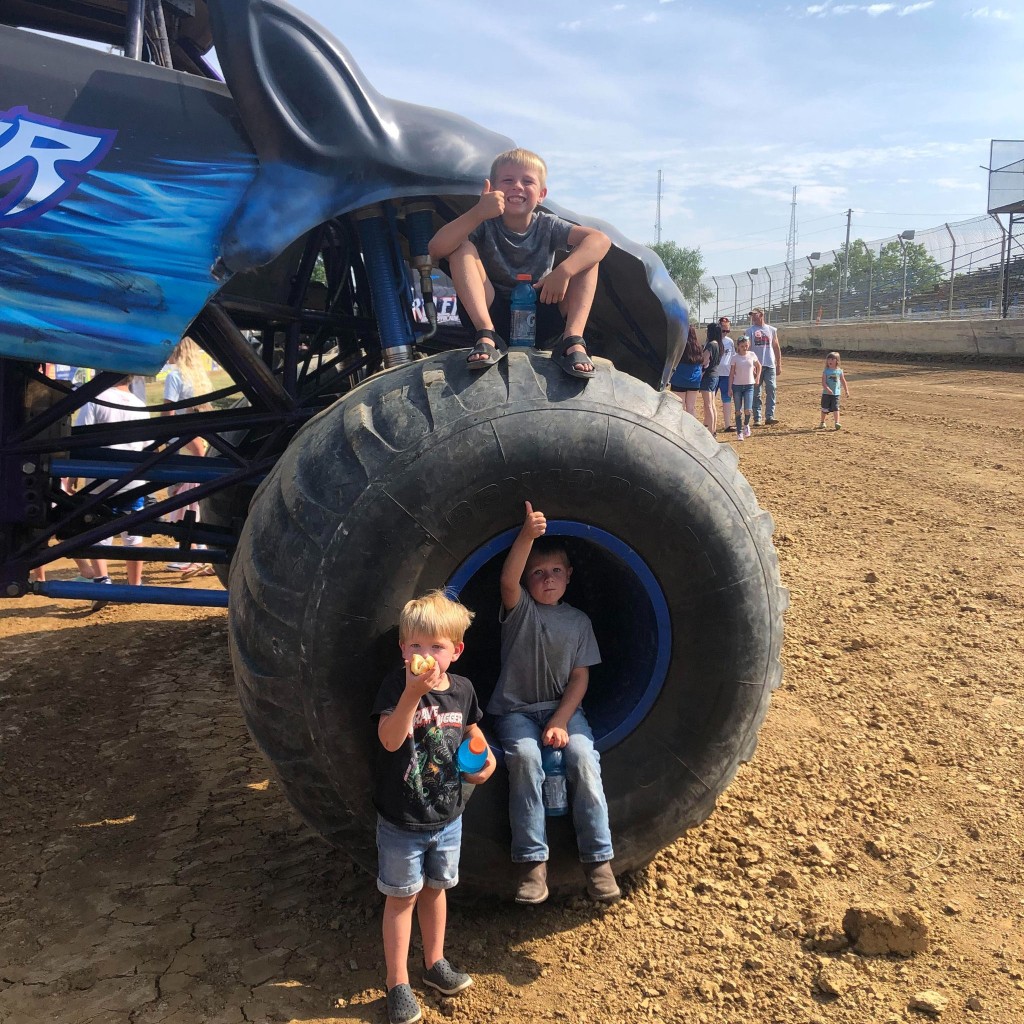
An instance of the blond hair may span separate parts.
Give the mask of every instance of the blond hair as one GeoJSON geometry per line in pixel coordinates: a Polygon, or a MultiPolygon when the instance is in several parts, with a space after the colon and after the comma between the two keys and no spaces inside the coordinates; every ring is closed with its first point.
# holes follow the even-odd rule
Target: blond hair
{"type": "Polygon", "coordinates": [[[546,187],[547,171],[547,166],[545,162],[537,153],[521,148],[516,148],[500,154],[492,161],[490,179],[493,184],[497,179],[499,169],[503,166],[513,164],[525,167],[538,174],[541,188],[546,187]]]}
{"type": "Polygon", "coordinates": [[[449,597],[444,590],[434,590],[420,598],[408,601],[402,611],[399,623],[399,642],[404,643],[414,634],[450,639],[454,644],[461,643],[474,617],[474,613],[458,602],[449,597]]]}
{"type": "MultiPolygon", "coordinates": [[[[190,388],[193,396],[200,396],[214,390],[204,362],[204,352],[196,342],[187,335],[181,339],[172,352],[168,361],[176,365],[182,378],[190,388]]],[[[205,404],[194,407],[200,411],[211,411],[212,405],[205,404]]]]}
{"type": "Polygon", "coordinates": [[[840,353],[837,351],[830,351],[826,356],[826,365],[829,359],[835,358],[837,364],[837,368],[840,364],[840,353]]]}

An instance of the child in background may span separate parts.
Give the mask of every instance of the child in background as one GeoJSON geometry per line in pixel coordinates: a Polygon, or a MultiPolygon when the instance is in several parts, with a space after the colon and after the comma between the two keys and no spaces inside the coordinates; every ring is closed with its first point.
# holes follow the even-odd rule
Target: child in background
{"type": "MultiPolygon", "coordinates": [[[[404,663],[384,679],[371,714],[378,717],[379,744],[374,777],[374,804],[377,810],[378,888],[386,897],[382,928],[387,974],[387,1010],[390,1024],[412,1024],[423,1016],[409,982],[408,962],[414,909],[419,922],[424,956],[422,982],[445,995],[453,995],[473,985],[470,975],[455,970],[444,957],[447,889],[457,885],[464,804],[456,752],[465,737],[484,736],[476,723],[482,717],[471,681],[447,671],[464,649],[463,638],[474,614],[439,590],[406,604],[400,617],[399,641],[404,663]],[[410,665],[416,655],[433,657],[434,663],[415,676],[410,665]]],[[[478,773],[464,775],[466,783],[481,784],[491,776],[497,762],[488,748],[486,764],[478,773]]]]}
{"type": "Polygon", "coordinates": [[[761,373],[761,364],[757,357],[750,349],[749,338],[742,336],[735,342],[736,350],[731,363],[729,384],[733,397],[737,440],[741,441],[752,434],[750,424],[755,390],[759,382],[761,373]]]}
{"type": "Polygon", "coordinates": [[[834,417],[835,430],[841,430],[840,417],[840,388],[847,399],[850,394],[844,373],[840,366],[840,355],[836,350],[827,355],[822,377],[821,418],[818,429],[824,429],[827,416],[831,413],[834,417]]]}

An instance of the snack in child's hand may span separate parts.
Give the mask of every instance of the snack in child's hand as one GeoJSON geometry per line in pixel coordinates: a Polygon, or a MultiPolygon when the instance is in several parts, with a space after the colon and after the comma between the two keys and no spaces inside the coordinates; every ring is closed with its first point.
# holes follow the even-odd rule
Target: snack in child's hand
{"type": "Polygon", "coordinates": [[[431,655],[423,656],[415,653],[410,660],[410,669],[413,675],[418,676],[423,674],[434,668],[435,664],[435,660],[431,655]]]}

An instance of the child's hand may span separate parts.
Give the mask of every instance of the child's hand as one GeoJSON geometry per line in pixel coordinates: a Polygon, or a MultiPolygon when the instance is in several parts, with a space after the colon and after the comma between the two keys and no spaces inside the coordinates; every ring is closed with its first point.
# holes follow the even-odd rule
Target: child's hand
{"type": "Polygon", "coordinates": [[[555,749],[563,749],[568,743],[568,734],[566,729],[555,726],[548,726],[544,731],[542,735],[542,741],[545,746],[550,746],[555,749]]]}
{"type": "Polygon", "coordinates": [[[486,762],[478,772],[471,774],[465,774],[463,777],[466,782],[476,785],[481,784],[487,781],[493,773],[496,767],[496,761],[492,752],[488,749],[486,762]]]}
{"type": "Polygon", "coordinates": [[[539,511],[534,511],[530,502],[526,500],[525,505],[526,513],[521,531],[522,534],[534,540],[542,536],[546,531],[546,519],[543,513],[539,511]]]}
{"type": "Polygon", "coordinates": [[[432,691],[441,681],[441,674],[437,661],[426,671],[418,675],[413,673],[411,665],[411,659],[405,661],[406,673],[406,681],[405,686],[406,690],[414,694],[419,698],[432,691]]]}
{"type": "Polygon", "coordinates": [[[543,303],[552,304],[560,303],[564,298],[571,280],[571,274],[563,269],[565,263],[561,263],[541,279],[534,287],[539,289],[539,301],[543,303]]]}
{"type": "Polygon", "coordinates": [[[505,197],[503,192],[491,189],[490,179],[485,179],[484,185],[477,208],[484,220],[497,218],[503,214],[505,206],[505,197]]]}

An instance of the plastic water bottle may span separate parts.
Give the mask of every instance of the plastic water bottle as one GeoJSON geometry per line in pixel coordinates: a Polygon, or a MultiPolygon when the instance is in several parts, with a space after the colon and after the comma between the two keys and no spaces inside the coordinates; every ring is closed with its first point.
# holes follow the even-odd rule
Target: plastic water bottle
{"type": "Polygon", "coordinates": [[[563,751],[550,746],[542,746],[542,764],[544,772],[544,779],[542,785],[542,794],[546,815],[553,817],[566,815],[569,809],[563,751]]]}
{"type": "Polygon", "coordinates": [[[533,286],[531,277],[527,274],[519,274],[511,293],[511,317],[510,346],[515,347],[534,347],[536,339],[536,323],[537,293],[533,286]]]}
{"type": "Polygon", "coordinates": [[[459,748],[457,758],[459,770],[464,774],[474,774],[481,770],[487,761],[487,744],[482,737],[475,735],[464,740],[459,748]]]}

